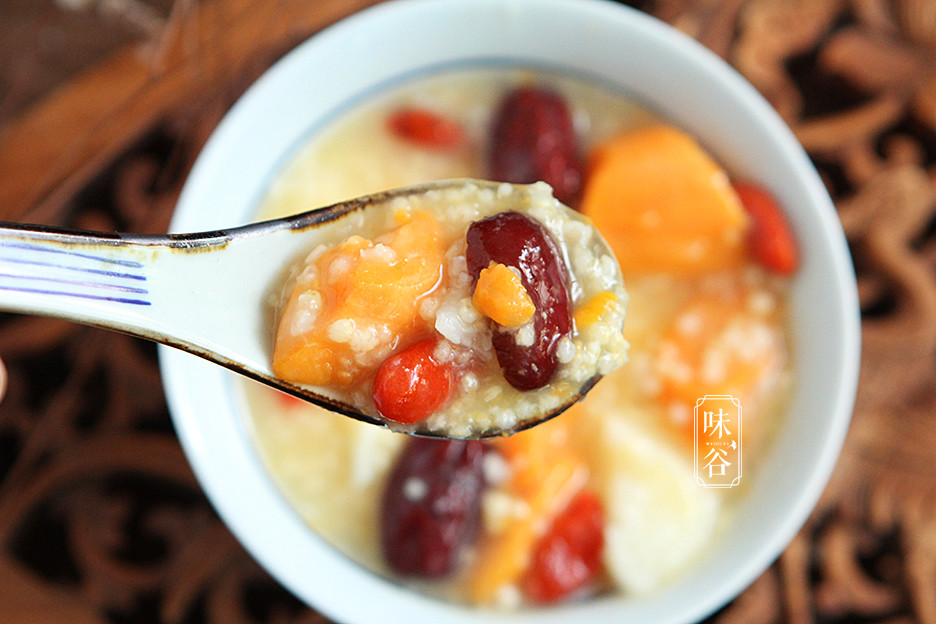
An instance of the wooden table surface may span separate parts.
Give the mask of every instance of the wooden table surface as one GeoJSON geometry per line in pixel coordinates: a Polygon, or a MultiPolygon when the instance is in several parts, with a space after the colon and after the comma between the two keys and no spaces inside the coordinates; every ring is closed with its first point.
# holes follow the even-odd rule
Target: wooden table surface
{"type": "MultiPolygon", "coordinates": [[[[834,198],[856,263],[863,314],[862,372],[855,415],[836,471],[813,515],[779,559],[740,596],[710,619],[718,623],[936,622],[936,136],[936,1],[927,0],[649,0],[628,3],[687,32],[730,62],[768,98],[807,149],[834,198]]],[[[162,392],[153,346],[123,336],[52,320],[0,315],[0,352],[8,371],[8,388],[0,409],[0,623],[70,623],[325,622],[268,576],[230,535],[200,491],[175,437],[162,392]]],[[[324,26],[376,0],[0,0],[0,219],[135,232],[164,232],[187,170],[209,134],[236,97],[281,54],[324,26]]]]}

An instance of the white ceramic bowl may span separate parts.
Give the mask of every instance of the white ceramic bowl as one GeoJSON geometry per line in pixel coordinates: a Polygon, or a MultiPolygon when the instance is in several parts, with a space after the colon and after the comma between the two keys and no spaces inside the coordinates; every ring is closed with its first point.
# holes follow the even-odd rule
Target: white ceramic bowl
{"type": "MultiPolygon", "coordinates": [[[[486,621],[588,622],[685,622],[700,619],[739,593],[780,553],[811,511],[837,458],[853,405],[859,358],[859,316],[852,266],[834,208],[814,169],[786,126],[752,87],[711,52],[658,21],[605,0],[396,0],[356,14],[299,46],[265,74],[231,110],[204,149],[184,189],[171,227],[175,231],[201,231],[248,222],[273,177],[303,141],[344,109],[391,85],[445,69],[481,65],[531,65],[567,71],[622,89],[697,137],[733,174],[760,182],[772,191],[787,210],[802,250],[802,264],[792,291],[792,330],[796,361],[794,394],[783,427],[768,455],[759,458],[760,468],[725,537],[689,572],[654,595],[637,599],[610,597],[542,612],[484,613],[486,621]]],[[[160,354],[168,401],[182,444],[197,476],[219,514],[254,557],[292,592],[329,616],[345,623],[432,621],[463,622],[478,619],[478,611],[421,596],[370,573],[344,557],[307,528],[279,494],[254,449],[236,393],[233,374],[181,352],[163,349],[160,354]]]]}

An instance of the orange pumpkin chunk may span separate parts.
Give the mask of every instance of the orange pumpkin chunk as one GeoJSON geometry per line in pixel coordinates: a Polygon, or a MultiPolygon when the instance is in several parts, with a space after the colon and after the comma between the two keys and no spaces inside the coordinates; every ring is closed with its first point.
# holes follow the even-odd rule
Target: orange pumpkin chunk
{"type": "Polygon", "coordinates": [[[676,315],[662,337],[656,357],[661,375],[661,391],[659,399],[671,428],[679,437],[691,443],[693,434],[692,411],[697,400],[707,395],[732,395],[749,408],[755,404],[760,390],[772,386],[775,377],[783,367],[786,355],[781,336],[776,328],[777,320],[770,315],[754,314],[743,305],[743,292],[727,294],[699,294],[685,304],[676,315]]]}
{"type": "Polygon", "coordinates": [[[668,272],[682,274],[696,274],[740,266],[745,256],[744,235],[747,223],[743,208],[724,171],[690,136],[670,126],[657,125],[619,135],[595,149],[581,207],[611,246],[624,272],[668,272]]]}
{"type": "Polygon", "coordinates": [[[577,327],[581,330],[585,329],[597,322],[609,311],[617,304],[618,298],[612,291],[605,291],[596,295],[592,298],[584,303],[574,314],[574,319],[577,327]]]}
{"type": "Polygon", "coordinates": [[[372,241],[355,235],[311,261],[297,279],[277,325],[273,358],[273,372],[286,381],[319,386],[346,386],[359,382],[396,348],[414,341],[430,330],[430,323],[420,315],[420,303],[442,283],[446,245],[439,222],[427,213],[416,213],[411,219],[372,241]]]}

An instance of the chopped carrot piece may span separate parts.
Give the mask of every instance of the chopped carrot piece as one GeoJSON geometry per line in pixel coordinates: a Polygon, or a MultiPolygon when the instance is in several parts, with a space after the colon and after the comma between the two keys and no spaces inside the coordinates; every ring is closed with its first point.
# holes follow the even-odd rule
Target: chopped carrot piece
{"type": "Polygon", "coordinates": [[[670,126],[657,125],[621,134],[597,148],[592,157],[581,206],[610,244],[625,272],[669,272],[688,275],[740,266],[744,258],[744,240],[747,218],[725,172],[690,136],[670,126]]]}
{"type": "Polygon", "coordinates": [[[481,270],[471,301],[480,312],[504,327],[518,327],[531,319],[536,309],[519,276],[504,264],[494,263],[489,267],[481,270]]]}
{"type": "Polygon", "coordinates": [[[389,356],[394,346],[412,343],[429,330],[428,322],[419,315],[419,300],[438,286],[443,276],[446,245],[439,222],[427,213],[415,213],[411,219],[375,241],[353,236],[334,248],[324,252],[314,262],[313,270],[304,271],[299,277],[280,318],[276,333],[273,358],[273,372],[284,380],[313,385],[348,385],[358,382],[373,368],[389,356]]]}
{"type": "Polygon", "coordinates": [[[783,275],[790,275],[795,272],[798,264],[798,249],[790,226],[781,208],[773,196],[760,186],[744,182],[735,182],[733,185],[744,207],[751,219],[751,226],[747,238],[748,248],[753,257],[764,267],[783,275]]]}

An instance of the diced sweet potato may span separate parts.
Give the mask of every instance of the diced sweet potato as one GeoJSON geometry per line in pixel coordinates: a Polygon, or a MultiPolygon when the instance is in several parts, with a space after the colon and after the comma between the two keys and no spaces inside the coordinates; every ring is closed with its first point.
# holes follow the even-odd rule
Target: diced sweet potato
{"type": "Polygon", "coordinates": [[[743,208],[725,173],[713,159],[688,135],[670,126],[656,125],[623,134],[598,147],[592,157],[581,208],[593,221],[612,247],[624,272],[665,272],[693,274],[739,266],[745,257],[744,235],[747,222],[743,208]]]}
{"type": "Polygon", "coordinates": [[[582,330],[592,325],[599,320],[607,311],[611,310],[618,300],[614,292],[610,291],[606,291],[598,294],[583,304],[574,314],[574,319],[578,328],[582,330]]]}
{"type": "Polygon", "coordinates": [[[481,313],[504,327],[518,327],[531,319],[536,309],[519,276],[503,264],[495,263],[481,270],[471,301],[481,313]]]}
{"type": "Polygon", "coordinates": [[[429,330],[429,323],[419,315],[420,300],[438,286],[443,278],[445,245],[440,224],[429,214],[417,213],[408,221],[373,241],[355,235],[319,256],[314,262],[314,270],[304,272],[298,280],[281,315],[276,332],[273,360],[274,373],[285,380],[312,385],[349,385],[357,382],[397,347],[413,342],[429,330]]]}

